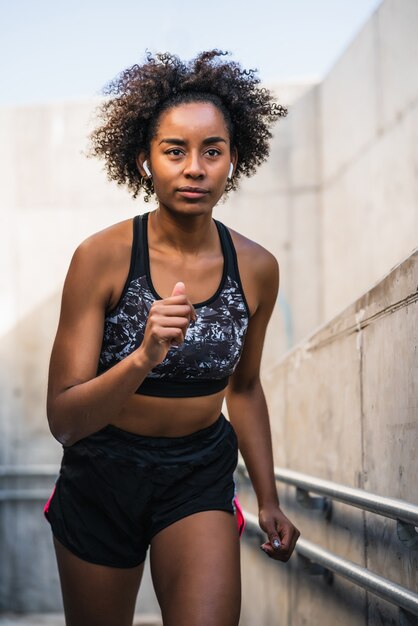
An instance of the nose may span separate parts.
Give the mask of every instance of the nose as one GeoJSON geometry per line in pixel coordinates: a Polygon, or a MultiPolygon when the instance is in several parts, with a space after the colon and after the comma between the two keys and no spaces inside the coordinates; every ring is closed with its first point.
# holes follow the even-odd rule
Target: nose
{"type": "Polygon", "coordinates": [[[184,175],[190,177],[194,178],[203,177],[205,174],[204,165],[201,156],[198,152],[190,152],[185,162],[184,169],[184,175]]]}

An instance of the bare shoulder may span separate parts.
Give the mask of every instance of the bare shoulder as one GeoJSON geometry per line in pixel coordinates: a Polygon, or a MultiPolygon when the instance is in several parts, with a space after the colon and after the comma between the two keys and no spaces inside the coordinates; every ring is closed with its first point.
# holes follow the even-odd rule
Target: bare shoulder
{"type": "Polygon", "coordinates": [[[268,299],[274,302],[277,296],[279,281],[279,267],[278,262],[274,255],[260,244],[250,239],[228,227],[236,250],[240,275],[244,292],[252,315],[258,309],[263,300],[268,299]]]}
{"type": "Polygon", "coordinates": [[[239,261],[248,262],[253,266],[254,271],[263,273],[278,270],[278,263],[276,257],[269,251],[260,244],[252,240],[232,229],[228,227],[230,233],[236,250],[239,261]]]}
{"type": "Polygon", "coordinates": [[[74,294],[79,292],[85,294],[86,290],[92,295],[96,294],[107,308],[112,308],[113,303],[117,301],[129,271],[132,247],[133,232],[132,219],[128,219],[113,225],[88,237],[77,247],[72,258],[64,289],[74,294]]]}
{"type": "Polygon", "coordinates": [[[93,234],[80,243],[74,254],[73,259],[89,265],[104,264],[105,267],[110,264],[116,263],[124,258],[127,252],[130,252],[132,244],[132,219],[127,219],[104,229],[93,234]]]}

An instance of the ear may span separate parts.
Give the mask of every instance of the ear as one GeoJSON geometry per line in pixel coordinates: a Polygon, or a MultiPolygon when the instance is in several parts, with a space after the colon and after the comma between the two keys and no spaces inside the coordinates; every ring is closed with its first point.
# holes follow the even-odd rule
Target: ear
{"type": "Polygon", "coordinates": [[[136,164],[139,172],[141,176],[147,179],[149,177],[145,170],[143,166],[144,160],[145,162],[148,158],[148,166],[149,164],[149,159],[145,151],[141,151],[138,155],[136,159],[136,164]]]}
{"type": "Polygon", "coordinates": [[[238,161],[238,152],[235,146],[231,150],[231,161],[234,167],[233,175],[235,172],[238,161]]]}

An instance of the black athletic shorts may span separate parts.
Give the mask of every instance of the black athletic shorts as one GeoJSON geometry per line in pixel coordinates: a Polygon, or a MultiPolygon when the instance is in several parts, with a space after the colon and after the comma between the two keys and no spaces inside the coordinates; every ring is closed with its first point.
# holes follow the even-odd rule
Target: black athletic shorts
{"type": "Polygon", "coordinates": [[[51,495],[43,510],[56,538],[74,554],[89,562],[116,567],[135,567],[144,561],[149,543],[154,535],[177,520],[194,513],[209,510],[222,510],[235,513],[233,473],[237,464],[238,445],[235,430],[222,414],[211,426],[182,437],[153,437],[138,435],[110,425],[70,446],[63,446],[64,451],[60,472],[51,495]]]}

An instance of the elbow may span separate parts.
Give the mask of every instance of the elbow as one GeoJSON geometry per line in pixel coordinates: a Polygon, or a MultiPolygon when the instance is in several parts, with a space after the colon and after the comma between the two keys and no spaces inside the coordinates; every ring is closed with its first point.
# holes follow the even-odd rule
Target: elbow
{"type": "Polygon", "coordinates": [[[63,446],[67,447],[73,445],[74,441],[70,433],[59,425],[56,421],[48,419],[49,427],[50,431],[52,435],[57,441],[59,443],[63,446]]]}
{"type": "Polygon", "coordinates": [[[257,374],[256,376],[243,378],[242,377],[234,379],[233,377],[231,378],[227,389],[227,393],[238,394],[252,394],[256,393],[261,390],[262,392],[262,387],[260,378],[257,374]]]}
{"type": "Polygon", "coordinates": [[[47,406],[47,416],[49,428],[52,435],[62,446],[71,446],[76,441],[73,437],[70,429],[66,423],[65,425],[65,420],[55,406],[54,408],[53,403],[48,401],[47,406]]]}
{"type": "Polygon", "coordinates": [[[72,446],[76,441],[76,440],[72,438],[70,434],[65,432],[59,431],[54,431],[50,428],[51,432],[53,436],[57,441],[59,443],[63,446],[66,447],[72,446]]]}

